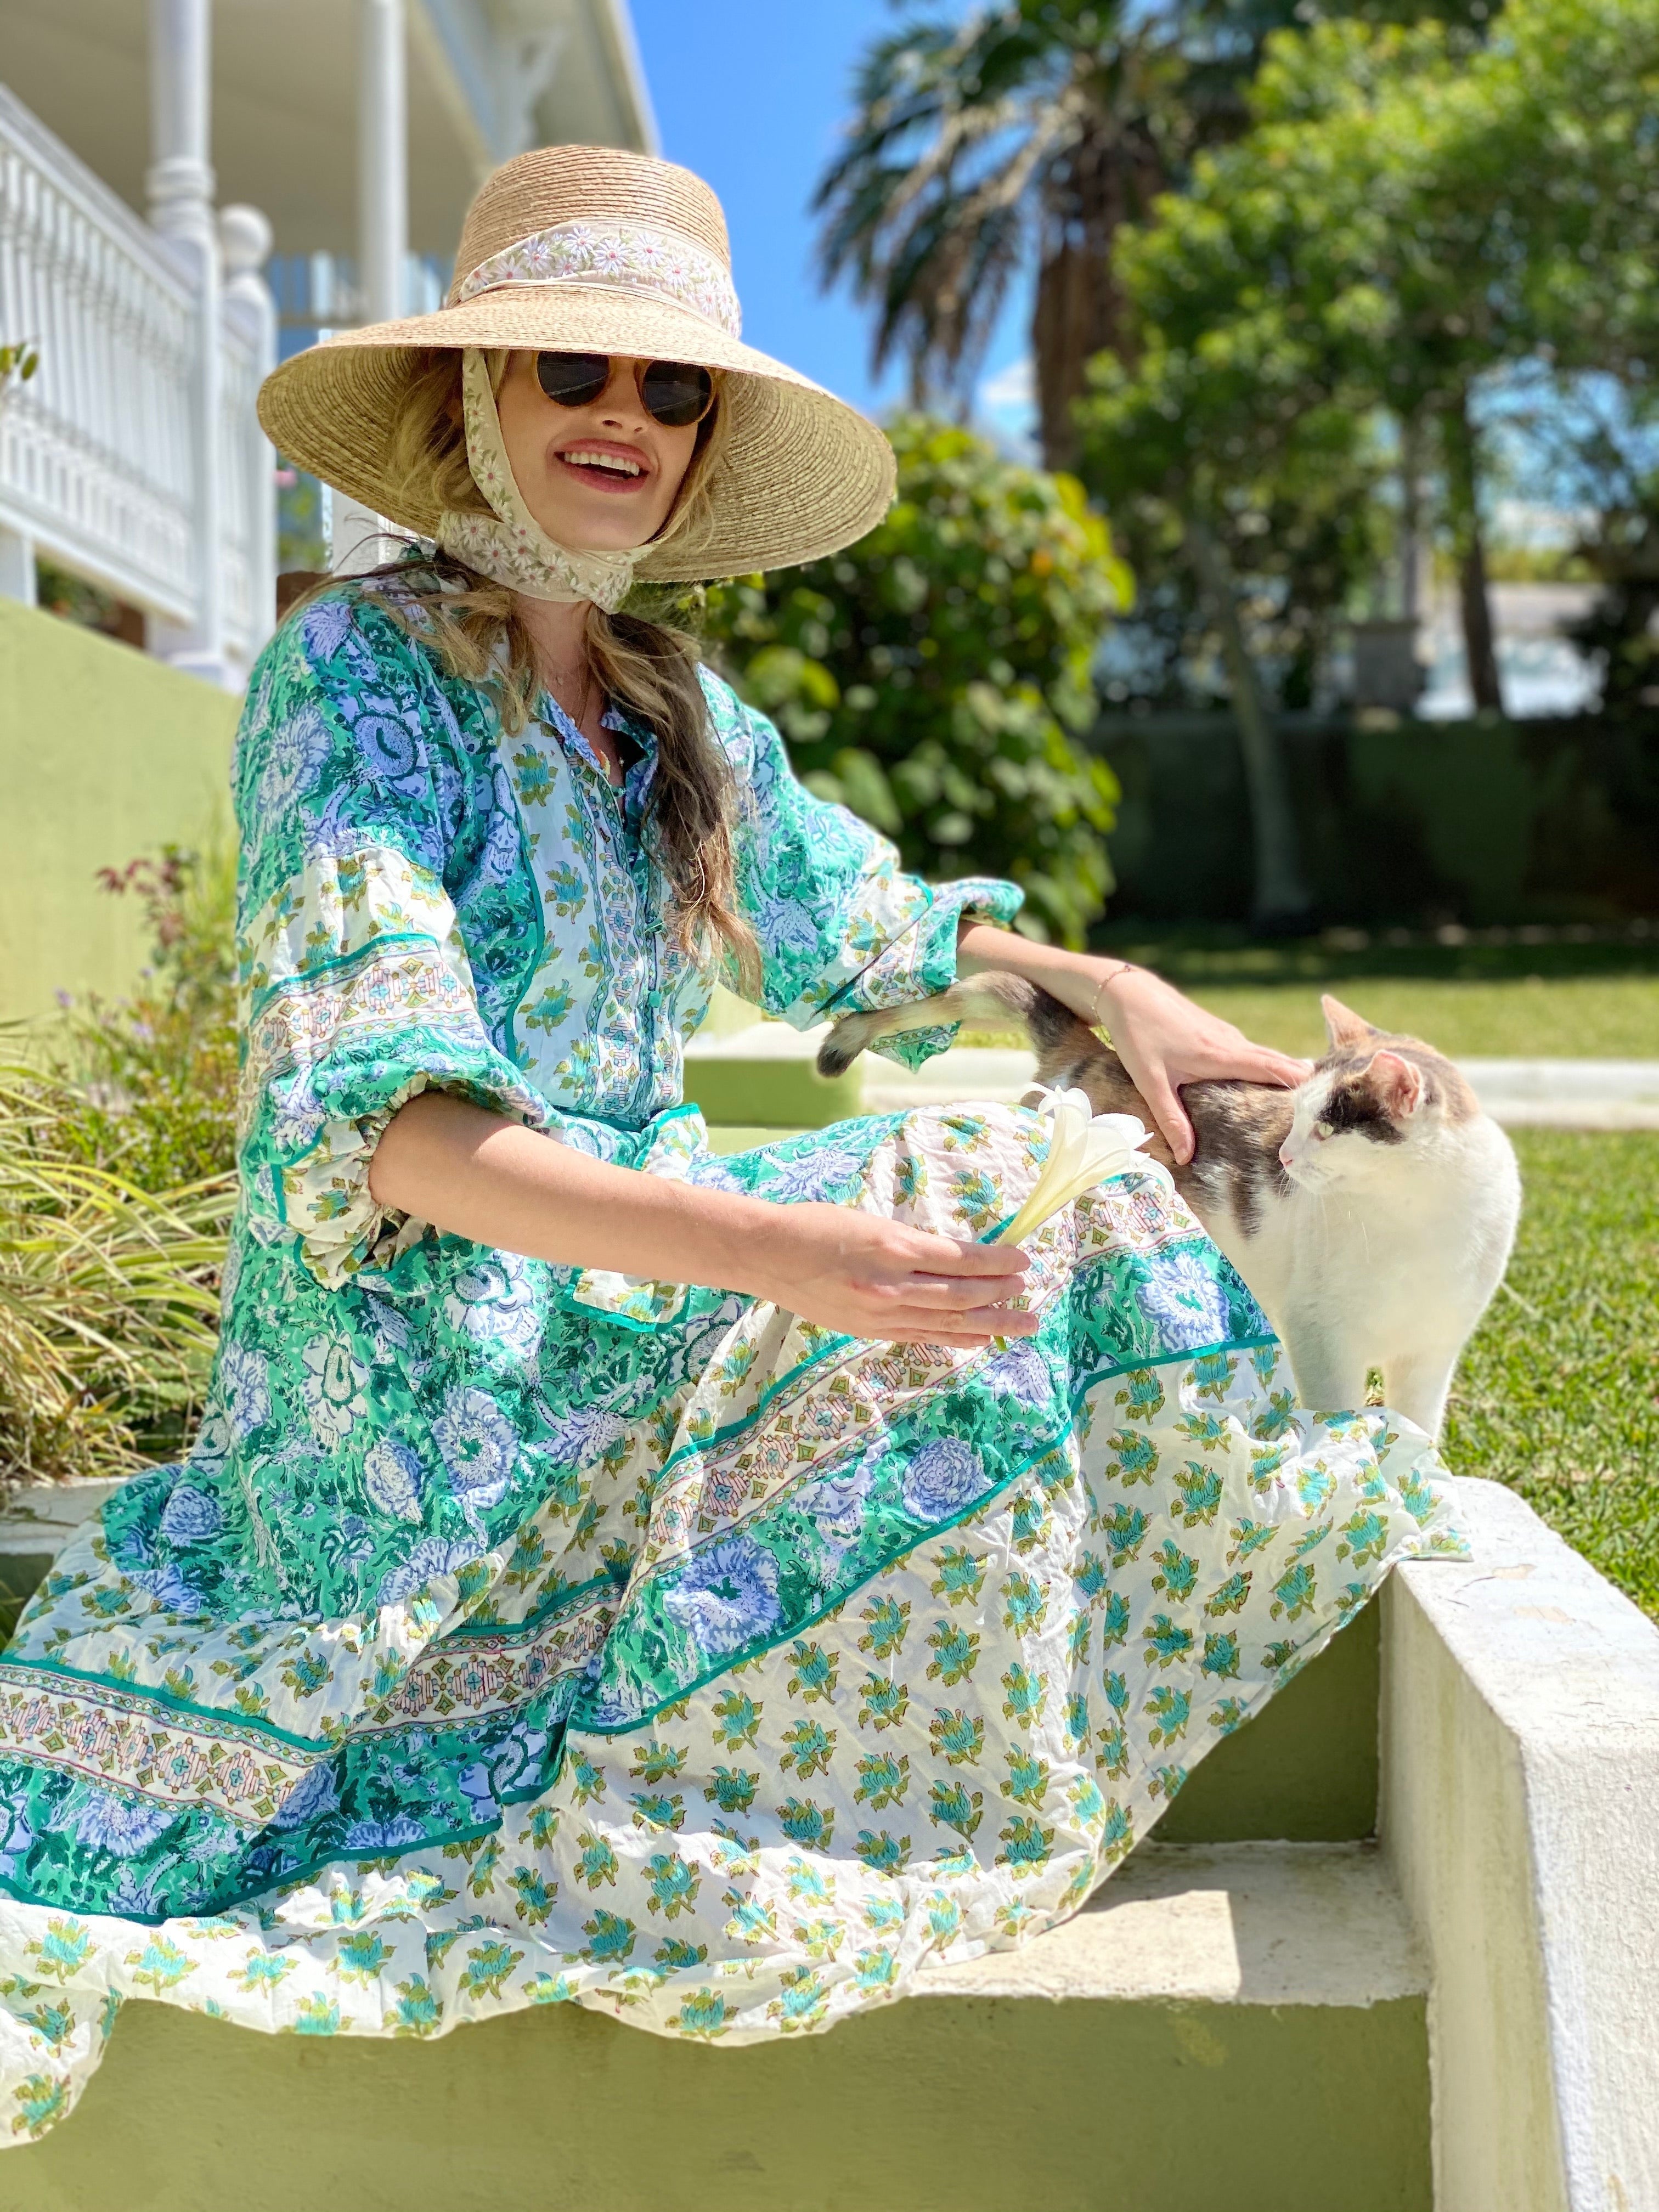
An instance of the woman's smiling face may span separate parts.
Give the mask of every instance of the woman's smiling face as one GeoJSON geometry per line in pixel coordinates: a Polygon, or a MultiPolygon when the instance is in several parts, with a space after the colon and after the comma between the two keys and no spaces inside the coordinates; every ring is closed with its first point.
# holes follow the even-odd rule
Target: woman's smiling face
{"type": "Polygon", "coordinates": [[[520,492],[536,520],[556,543],[580,550],[617,551],[639,548],[653,538],[667,519],[696,448],[697,424],[672,428],[657,422],[641,404],[639,380],[647,363],[622,356],[611,359],[610,383],[595,400],[575,408],[550,399],[538,381],[534,352],[512,353],[496,399],[503,443],[520,492]]]}

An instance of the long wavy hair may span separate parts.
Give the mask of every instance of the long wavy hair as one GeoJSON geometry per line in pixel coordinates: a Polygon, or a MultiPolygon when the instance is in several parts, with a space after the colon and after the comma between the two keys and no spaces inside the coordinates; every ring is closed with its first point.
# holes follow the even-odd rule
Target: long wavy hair
{"type": "MultiPolygon", "coordinates": [[[[696,639],[675,623],[624,611],[611,615],[590,604],[584,634],[588,664],[605,696],[641,720],[653,732],[659,750],[644,830],[668,884],[674,941],[702,966],[724,959],[741,987],[754,989],[761,979],[759,947],[737,903],[734,828],[738,802],[735,780],[713,732],[699,676],[696,639]]],[[[404,561],[363,580],[391,615],[438,654],[453,674],[492,690],[505,732],[514,736],[526,723],[541,682],[532,641],[508,589],[440,550],[420,562],[404,561]]],[[[419,368],[398,422],[391,458],[393,479],[418,507],[489,512],[468,465],[461,410],[460,354],[434,348],[419,368]]],[[[717,390],[716,404],[704,420],[678,504],[688,529],[696,529],[724,425],[717,390]]]]}

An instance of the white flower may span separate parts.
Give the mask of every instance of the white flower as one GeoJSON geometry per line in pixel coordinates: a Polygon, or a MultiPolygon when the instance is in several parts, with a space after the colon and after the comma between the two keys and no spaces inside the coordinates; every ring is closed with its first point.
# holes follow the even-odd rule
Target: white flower
{"type": "Polygon", "coordinates": [[[1095,1114],[1086,1094],[1080,1088],[1061,1091],[1042,1090],[1036,1111],[1052,1122],[1048,1155],[1026,1200],[994,1242],[1016,1244],[1068,1204],[1103,1181],[1132,1170],[1161,1173],[1155,1164],[1139,1156],[1139,1148],[1149,1142],[1151,1133],[1135,1116],[1095,1114]]]}

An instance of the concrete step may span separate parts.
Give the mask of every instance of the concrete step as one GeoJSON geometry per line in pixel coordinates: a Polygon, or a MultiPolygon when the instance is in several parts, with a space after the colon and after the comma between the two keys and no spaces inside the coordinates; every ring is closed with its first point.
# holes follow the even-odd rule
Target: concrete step
{"type": "Polygon", "coordinates": [[[264,2038],[147,2003],[123,2012],[103,2068],[70,2122],[0,2163],[0,2196],[9,2212],[284,2212],[296,2204],[348,2202],[364,2212],[1430,2212],[1430,2116],[1425,1969],[1399,1899],[1370,1845],[1142,1846],[1079,1915],[1016,1953],[932,1970],[916,1996],[811,2039],[726,2052],[663,2040],[565,2007],[465,2027],[435,2045],[264,2038]]]}

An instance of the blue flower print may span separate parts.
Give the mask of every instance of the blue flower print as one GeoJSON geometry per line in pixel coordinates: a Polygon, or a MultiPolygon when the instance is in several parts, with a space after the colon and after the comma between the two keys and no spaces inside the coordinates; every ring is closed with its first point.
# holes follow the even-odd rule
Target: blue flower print
{"type": "Polygon", "coordinates": [[[476,1526],[476,1515],[497,1504],[505,1495],[517,1457],[519,1438],[512,1425],[487,1392],[471,1386],[456,1386],[447,1395],[444,1409],[433,1424],[434,1437],[465,1511],[476,1526]]]}
{"type": "Polygon", "coordinates": [[[313,1146],[327,1118],[315,1095],[313,1070],[302,1067],[271,1085],[272,1140],[283,1152],[299,1156],[313,1146]]]}
{"type": "Polygon", "coordinates": [[[333,741],[326,723],[316,708],[308,708],[287,720],[270,740],[256,797],[259,810],[268,819],[280,816],[311,788],[332,750],[333,741]]]}
{"type": "Polygon", "coordinates": [[[363,1486],[369,1501],[383,1512],[401,1519],[419,1521],[423,1475],[419,1459],[410,1446],[398,1438],[381,1437],[366,1454],[363,1465],[363,1486]]]}
{"type": "Polygon", "coordinates": [[[223,1520],[222,1510],[216,1499],[195,1486],[182,1482],[173,1491],[160,1516],[160,1533],[174,1545],[185,1546],[210,1541],[219,1534],[223,1520]]]}
{"type": "Polygon", "coordinates": [[[1048,1400],[1053,1386],[1048,1364],[1036,1346],[1030,1342],[1014,1343],[998,1353],[985,1370],[986,1383],[1000,1395],[1006,1395],[1026,1405],[1039,1405],[1048,1400]]]}
{"type": "Polygon", "coordinates": [[[395,702],[383,696],[369,695],[362,701],[362,709],[351,723],[351,730],[368,780],[410,795],[418,795],[425,779],[416,774],[420,765],[416,737],[398,715],[395,702]]]}
{"type": "Polygon", "coordinates": [[[251,1346],[227,1340],[221,1350],[218,1380],[231,1437],[240,1443],[269,1421],[270,1412],[267,1364],[264,1354],[251,1346]]]}
{"type": "Polygon", "coordinates": [[[146,1850],[171,1826],[177,1816],[173,1808],[144,1800],[130,1801],[90,1783],[79,1784],[69,1802],[73,1812],[70,1825],[76,1840],[90,1849],[109,1851],[118,1857],[131,1858],[146,1850]]]}
{"type": "Polygon", "coordinates": [[[131,1571],[131,1579],[149,1592],[163,1613],[178,1615],[197,1613],[201,1607],[201,1595],[177,1565],[170,1564],[131,1571]]]}
{"type": "Polygon", "coordinates": [[[492,782],[492,810],[485,840],[482,872],[484,880],[492,884],[506,883],[519,867],[520,857],[520,816],[507,771],[498,764],[492,782]]]}
{"type": "Polygon", "coordinates": [[[600,1457],[627,1433],[626,1423],[617,1414],[604,1407],[575,1407],[557,1419],[550,1415],[546,1443],[555,1461],[579,1467],[600,1457]]]}
{"type": "Polygon", "coordinates": [[[871,1443],[857,1459],[806,1485],[801,1492],[799,1503],[803,1512],[809,1516],[827,1547],[837,1555],[856,1539],[864,1522],[869,1489],[889,1446],[884,1437],[871,1443]]]}
{"type": "Polygon", "coordinates": [[[1196,1253],[1176,1251],[1149,1257],[1138,1287],[1141,1305],[1157,1323],[1165,1350],[1192,1350],[1216,1343],[1228,1335],[1227,1308],[1222,1289],[1206,1264],[1196,1253]]]}
{"type": "Polygon", "coordinates": [[[769,1160],[764,1195],[769,1202],[787,1203],[821,1200],[863,1179],[864,1155],[849,1148],[829,1147],[792,1158],[769,1160]]]}
{"type": "Polygon", "coordinates": [[[818,949],[818,927],[810,909],[795,899],[773,898],[764,903],[757,919],[757,935],[768,951],[775,954],[797,953],[810,956],[818,949]]]}
{"type": "Polygon", "coordinates": [[[458,1271],[444,1304],[445,1318],[450,1327],[486,1349],[501,1346],[526,1362],[534,1358],[541,1340],[543,1323],[529,1262],[518,1255],[495,1252],[458,1271]]]}
{"type": "Polygon", "coordinates": [[[948,1518],[966,1508],[983,1490],[987,1477],[981,1460],[967,1443],[956,1437],[942,1437],[921,1446],[904,1471],[902,1492],[905,1510],[915,1519],[931,1522],[948,1518]]]}
{"type": "Polygon", "coordinates": [[[271,1820],[270,1826],[283,1832],[298,1829],[337,1809],[338,1800],[337,1788],[332,1767],[325,1759],[312,1766],[287,1796],[271,1820]]]}
{"type": "Polygon", "coordinates": [[[386,1575],[377,1594],[377,1602],[382,1607],[403,1601],[434,1577],[449,1574],[475,1555],[476,1548],[472,1543],[428,1537],[415,1546],[405,1560],[386,1575]]]}
{"type": "Polygon", "coordinates": [[[353,609],[350,600],[331,597],[319,599],[308,607],[302,617],[302,635],[308,654],[315,660],[325,661],[333,658],[349,636],[353,626],[353,609]]]}
{"type": "Polygon", "coordinates": [[[720,1658],[772,1628],[780,1618],[777,1565],[771,1555],[746,1537],[737,1534],[695,1553],[674,1585],[665,1593],[663,1604],[671,1619],[694,1639],[706,1659],[720,1658]]]}
{"type": "Polygon", "coordinates": [[[424,1832],[419,1822],[407,1813],[399,1813],[386,1820],[362,1819],[347,1827],[342,1840],[344,1850],[367,1857],[389,1855],[422,1840],[424,1832]]]}

